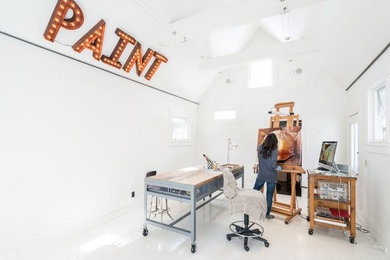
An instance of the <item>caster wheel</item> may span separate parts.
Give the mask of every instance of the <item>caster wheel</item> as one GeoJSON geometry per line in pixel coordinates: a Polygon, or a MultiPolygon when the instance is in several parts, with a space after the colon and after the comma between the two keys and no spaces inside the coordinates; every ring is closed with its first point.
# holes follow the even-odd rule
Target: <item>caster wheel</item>
{"type": "Polygon", "coordinates": [[[287,221],[285,221],[285,224],[288,225],[290,223],[287,221]]]}
{"type": "Polygon", "coordinates": [[[354,237],[349,237],[349,242],[352,244],[354,244],[354,237]]]}
{"type": "Polygon", "coordinates": [[[192,244],[191,247],[191,252],[194,253],[196,252],[196,244],[192,244]]]}
{"type": "Polygon", "coordinates": [[[310,221],[310,217],[308,215],[306,218],[307,221],[310,221]]]}
{"type": "Polygon", "coordinates": [[[147,236],[148,234],[148,229],[145,227],[143,230],[143,236],[147,236]]]}
{"type": "Polygon", "coordinates": [[[249,251],[249,247],[245,245],[244,247],[245,251],[249,251]]]}
{"type": "Polygon", "coordinates": [[[268,242],[264,242],[265,247],[269,247],[269,243],[268,242]]]}
{"type": "Polygon", "coordinates": [[[308,232],[309,235],[313,235],[313,230],[311,229],[309,229],[308,232]]]}
{"type": "Polygon", "coordinates": [[[231,241],[231,236],[230,235],[226,235],[226,239],[229,241],[231,241]]]}

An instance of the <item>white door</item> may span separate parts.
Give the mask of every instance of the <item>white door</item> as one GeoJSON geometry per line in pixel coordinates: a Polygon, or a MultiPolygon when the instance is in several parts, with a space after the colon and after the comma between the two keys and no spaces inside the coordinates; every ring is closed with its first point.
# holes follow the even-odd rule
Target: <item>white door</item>
{"type": "Polygon", "coordinates": [[[359,172],[359,131],[358,118],[358,114],[354,115],[350,118],[349,130],[350,128],[350,150],[350,167],[352,172],[357,173],[359,172]]]}
{"type": "Polygon", "coordinates": [[[364,175],[361,168],[359,170],[359,123],[358,125],[359,114],[357,113],[349,117],[349,155],[350,171],[356,174],[360,175],[357,182],[357,190],[356,194],[357,198],[357,206],[359,211],[363,210],[362,209],[363,203],[362,199],[363,199],[362,195],[363,187],[363,179],[364,175]]]}

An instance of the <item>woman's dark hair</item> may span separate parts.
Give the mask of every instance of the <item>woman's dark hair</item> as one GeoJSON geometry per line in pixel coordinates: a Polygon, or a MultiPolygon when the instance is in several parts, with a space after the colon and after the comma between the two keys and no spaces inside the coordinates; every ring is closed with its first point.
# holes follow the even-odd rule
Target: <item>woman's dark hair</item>
{"type": "Polygon", "coordinates": [[[276,149],[278,145],[278,140],[275,134],[273,133],[269,133],[271,134],[268,134],[262,144],[262,148],[260,152],[260,153],[264,159],[266,159],[271,156],[272,151],[276,149]]]}

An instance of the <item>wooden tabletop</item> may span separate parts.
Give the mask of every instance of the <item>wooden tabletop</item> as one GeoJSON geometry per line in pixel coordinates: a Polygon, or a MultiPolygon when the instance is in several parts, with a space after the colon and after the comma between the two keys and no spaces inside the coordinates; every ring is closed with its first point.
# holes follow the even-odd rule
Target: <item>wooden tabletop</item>
{"type": "Polygon", "coordinates": [[[324,179],[334,181],[339,181],[340,179],[347,180],[357,180],[357,177],[349,173],[347,174],[337,174],[326,172],[321,171],[314,169],[312,170],[308,170],[309,176],[309,178],[322,179],[324,179]]]}
{"type": "Polygon", "coordinates": [[[277,165],[281,167],[281,170],[277,172],[295,173],[304,174],[306,172],[301,166],[297,165],[281,164],[278,163],[277,165]]]}
{"type": "MultiPolygon", "coordinates": [[[[306,171],[300,166],[298,165],[291,165],[287,164],[277,163],[277,165],[281,167],[281,170],[280,170],[276,172],[282,173],[299,174],[305,174],[306,171]]],[[[252,168],[254,169],[258,169],[258,165],[257,164],[252,168]]]]}
{"type": "MultiPolygon", "coordinates": [[[[157,180],[161,180],[165,181],[178,183],[182,184],[193,185],[196,187],[200,186],[204,184],[222,176],[222,170],[210,170],[197,168],[189,168],[156,175],[148,178],[157,180]]],[[[241,166],[237,166],[237,170],[241,166]]],[[[233,167],[233,172],[235,169],[233,167]]]]}

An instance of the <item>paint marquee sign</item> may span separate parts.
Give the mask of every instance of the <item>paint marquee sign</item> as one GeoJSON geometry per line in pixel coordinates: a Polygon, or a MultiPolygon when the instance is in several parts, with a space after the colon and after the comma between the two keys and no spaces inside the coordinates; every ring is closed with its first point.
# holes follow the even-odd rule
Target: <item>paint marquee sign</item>
{"type": "MultiPolygon", "coordinates": [[[[115,47],[110,56],[102,55],[102,51],[105,29],[105,21],[102,19],[94,26],[71,47],[76,51],[80,53],[86,49],[92,50],[92,56],[97,60],[112,66],[118,69],[122,69],[127,72],[130,72],[135,63],[136,72],[139,77],[145,69],[151,59],[154,58],[154,61],[144,76],[147,80],[151,79],[162,62],[167,63],[168,59],[152,49],[148,48],[145,54],[142,56],[142,46],[136,39],[117,28],[115,32],[119,39],[115,47]],[[128,44],[135,46],[129,56],[123,65],[119,61],[119,59],[128,44]]],[[[81,27],[84,21],[84,16],[82,11],[78,4],[73,0],[58,0],[44,34],[45,39],[53,43],[61,27],[70,30],[75,30],[81,27]],[[73,12],[73,15],[70,19],[65,17],[70,8],[73,12]]]]}

